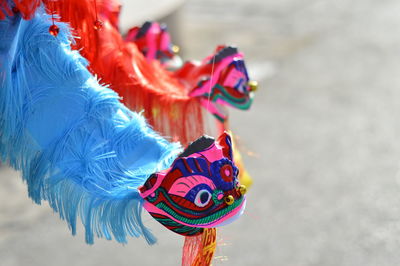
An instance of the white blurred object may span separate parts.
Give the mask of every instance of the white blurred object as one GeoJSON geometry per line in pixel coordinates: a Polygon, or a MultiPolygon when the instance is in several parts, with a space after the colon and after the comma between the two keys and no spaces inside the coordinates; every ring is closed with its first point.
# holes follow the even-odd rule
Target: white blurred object
{"type": "Polygon", "coordinates": [[[251,75],[251,79],[259,81],[261,80],[268,79],[272,78],[277,72],[277,64],[272,61],[263,61],[259,62],[255,61],[257,62],[252,62],[248,64],[248,71],[251,75]]]}
{"type": "Polygon", "coordinates": [[[121,32],[125,32],[134,26],[143,24],[143,22],[150,20],[155,21],[159,21],[165,18],[170,16],[171,14],[176,13],[186,0],[161,0],[163,1],[155,0],[120,0],[122,6],[120,18],[120,28],[121,32]]]}

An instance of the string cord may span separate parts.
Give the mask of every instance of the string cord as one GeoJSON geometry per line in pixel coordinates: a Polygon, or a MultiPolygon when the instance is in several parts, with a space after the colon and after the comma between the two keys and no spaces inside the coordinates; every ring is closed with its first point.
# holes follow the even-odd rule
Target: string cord
{"type": "Polygon", "coordinates": [[[214,75],[214,71],[215,61],[216,54],[214,54],[213,57],[212,62],[212,66],[210,80],[208,95],[207,102],[207,109],[208,111],[210,101],[211,93],[213,84],[212,86],[212,84],[214,75]]]}
{"type": "Polygon", "coordinates": [[[96,21],[98,21],[97,6],[97,0],[94,0],[94,4],[95,12],[96,21]]]}

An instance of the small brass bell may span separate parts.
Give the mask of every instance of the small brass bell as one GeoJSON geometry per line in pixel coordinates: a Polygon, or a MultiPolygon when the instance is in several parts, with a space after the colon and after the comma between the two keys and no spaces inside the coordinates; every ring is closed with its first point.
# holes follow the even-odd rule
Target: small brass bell
{"type": "Polygon", "coordinates": [[[255,91],[258,89],[258,82],[256,81],[249,81],[248,84],[250,88],[250,91],[254,92],[255,91]]]}
{"type": "Polygon", "coordinates": [[[232,205],[234,202],[235,201],[233,196],[231,195],[229,195],[225,197],[224,200],[227,205],[232,205]]]}
{"type": "Polygon", "coordinates": [[[247,193],[247,189],[245,185],[241,185],[237,188],[241,195],[245,195],[247,193]]]}
{"type": "Polygon", "coordinates": [[[173,45],[172,48],[172,50],[174,54],[178,54],[180,50],[180,47],[176,45],[173,45]]]}

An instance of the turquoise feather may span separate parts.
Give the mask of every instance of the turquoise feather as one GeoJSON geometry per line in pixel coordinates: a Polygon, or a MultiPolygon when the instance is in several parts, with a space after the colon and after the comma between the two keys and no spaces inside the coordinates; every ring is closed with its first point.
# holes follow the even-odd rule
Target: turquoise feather
{"type": "Polygon", "coordinates": [[[168,168],[181,150],[180,144],[168,142],[149,127],[141,115],[130,111],[120,102],[117,94],[100,83],[87,71],[87,61],[69,47],[73,40],[67,24],[56,23],[61,30],[57,37],[50,35],[48,31],[51,21],[41,7],[31,20],[23,20],[17,14],[0,22],[0,150],[3,161],[7,161],[14,168],[22,171],[23,179],[27,182],[29,196],[37,203],[48,201],[50,205],[67,223],[73,234],[76,234],[76,224],[78,219],[82,220],[86,233],[86,242],[93,243],[95,236],[126,243],[128,236],[143,237],[151,244],[155,242],[155,238],[142,222],[141,215],[143,201],[136,188],[143,184],[151,173],[168,168]]]}

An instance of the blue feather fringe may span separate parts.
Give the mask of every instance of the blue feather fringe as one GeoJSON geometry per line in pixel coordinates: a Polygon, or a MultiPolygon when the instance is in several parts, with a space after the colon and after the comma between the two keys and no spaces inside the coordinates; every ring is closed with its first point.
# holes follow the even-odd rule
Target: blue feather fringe
{"type": "Polygon", "coordinates": [[[26,21],[15,15],[0,22],[0,152],[2,159],[16,169],[21,170],[28,187],[29,196],[39,205],[44,199],[67,222],[72,234],[76,234],[76,224],[79,217],[85,227],[87,243],[93,243],[95,236],[126,243],[127,236],[144,237],[150,245],[155,242],[155,238],[143,224],[141,214],[143,202],[138,193],[137,187],[145,182],[148,176],[157,171],[168,168],[181,150],[179,144],[170,143],[155,133],[146,123],[142,116],[129,110],[121,104],[116,93],[100,84],[86,69],[87,63],[76,51],[71,51],[70,45],[73,40],[66,24],[56,23],[61,32],[55,38],[47,32],[52,20],[40,8],[33,19],[26,21]]]}

